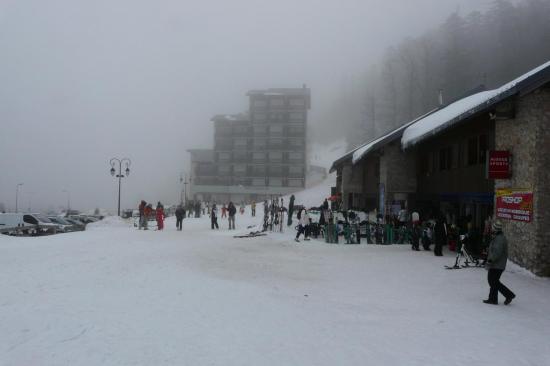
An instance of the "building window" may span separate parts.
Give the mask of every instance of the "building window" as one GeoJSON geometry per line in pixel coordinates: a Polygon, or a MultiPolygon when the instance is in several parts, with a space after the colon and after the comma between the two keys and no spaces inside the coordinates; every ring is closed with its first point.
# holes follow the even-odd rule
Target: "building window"
{"type": "Polygon", "coordinates": [[[291,98],[289,102],[291,106],[305,106],[305,99],[301,98],[291,98]]]}
{"type": "Polygon", "coordinates": [[[303,121],[304,119],[304,114],[300,112],[291,112],[290,114],[289,112],[289,117],[290,121],[303,121]]]}
{"type": "Polygon", "coordinates": [[[272,162],[281,162],[283,158],[283,153],[278,151],[271,151],[273,152],[269,152],[269,161],[272,162]]]}
{"type": "Polygon", "coordinates": [[[294,177],[302,177],[303,175],[303,167],[301,166],[290,166],[289,169],[289,176],[294,177]]]}
{"type": "Polygon", "coordinates": [[[233,153],[233,157],[234,161],[244,161],[248,160],[248,155],[246,151],[236,151],[233,153]]]}
{"type": "Polygon", "coordinates": [[[281,178],[269,178],[269,186],[275,186],[279,187],[283,185],[283,179],[281,178]]]}
{"type": "Polygon", "coordinates": [[[283,107],[285,105],[284,100],[283,98],[272,98],[270,101],[270,106],[275,107],[283,107]]]}
{"type": "Polygon", "coordinates": [[[439,169],[440,171],[449,170],[453,167],[453,151],[452,147],[448,147],[440,149],[439,154],[439,169]]]}
{"type": "Polygon", "coordinates": [[[261,126],[255,126],[253,127],[254,135],[259,136],[261,136],[267,134],[267,126],[263,125],[259,125],[261,126]]]}
{"type": "Polygon", "coordinates": [[[236,164],[233,169],[235,177],[236,176],[246,176],[247,170],[247,166],[243,164],[236,164]]]}
{"type": "Polygon", "coordinates": [[[256,162],[264,162],[266,158],[266,153],[262,152],[253,152],[252,156],[252,160],[256,162]]]}
{"type": "Polygon", "coordinates": [[[301,179],[288,179],[288,186],[291,187],[302,187],[303,185],[303,180],[301,179]]]}
{"type": "Polygon", "coordinates": [[[290,161],[298,162],[303,160],[303,154],[299,152],[291,152],[287,154],[290,161]]]}
{"type": "Polygon", "coordinates": [[[266,148],[267,146],[267,141],[264,139],[254,139],[253,144],[254,149],[258,149],[262,150],[266,148]]]}
{"type": "Polygon", "coordinates": [[[488,147],[488,140],[487,135],[481,135],[479,138],[479,163],[481,164],[485,164],[486,160],[487,153],[488,147]]]}
{"type": "Polygon", "coordinates": [[[254,113],[254,120],[257,121],[262,121],[262,122],[266,120],[267,119],[267,115],[264,113],[254,113]]]}
{"type": "Polygon", "coordinates": [[[269,128],[270,135],[274,135],[278,136],[282,135],[283,131],[283,126],[281,125],[271,125],[269,128]]]}
{"type": "Polygon", "coordinates": [[[253,178],[252,181],[252,185],[255,186],[265,186],[265,178],[253,178]]]}
{"type": "Polygon", "coordinates": [[[267,107],[267,101],[262,99],[255,99],[253,103],[254,107],[267,107]]]}
{"type": "Polygon", "coordinates": [[[218,168],[218,174],[221,175],[231,175],[231,166],[229,165],[220,165],[218,168]]]}
{"type": "Polygon", "coordinates": [[[229,161],[231,158],[231,154],[227,152],[222,152],[218,153],[218,160],[221,161],[229,161]]]}
{"type": "Polygon", "coordinates": [[[282,176],[283,174],[283,168],[284,167],[275,165],[276,166],[270,166],[269,169],[269,175],[272,176],[282,176]]]}
{"type": "Polygon", "coordinates": [[[293,126],[289,126],[288,131],[289,136],[293,136],[298,135],[298,136],[303,135],[305,128],[304,130],[304,125],[291,125],[293,126]]]}
{"type": "Polygon", "coordinates": [[[270,139],[269,142],[270,147],[275,148],[282,148],[283,146],[283,140],[281,139],[270,139]]]}
{"type": "Polygon", "coordinates": [[[478,162],[478,141],[477,137],[472,138],[468,139],[468,143],[467,160],[468,165],[476,165],[478,162]]]}
{"type": "Polygon", "coordinates": [[[247,139],[235,139],[234,142],[234,148],[237,149],[246,149],[247,147],[247,139]]]}
{"type": "Polygon", "coordinates": [[[265,176],[266,174],[266,166],[264,165],[259,165],[261,166],[256,165],[254,166],[250,166],[250,170],[253,176],[257,176],[255,177],[261,176],[265,176]]]}

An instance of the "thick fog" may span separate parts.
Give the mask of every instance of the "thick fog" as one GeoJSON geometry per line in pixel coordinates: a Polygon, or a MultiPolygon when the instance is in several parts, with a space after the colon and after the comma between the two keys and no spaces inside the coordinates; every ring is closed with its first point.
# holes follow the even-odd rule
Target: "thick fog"
{"type": "Polygon", "coordinates": [[[390,46],[409,36],[414,36],[440,23],[453,11],[467,12],[488,7],[493,0],[420,0],[410,1],[364,0],[290,0],[268,1],[249,0],[187,1],[102,0],[86,1],[62,0],[0,0],[0,203],[13,210],[17,183],[22,183],[19,209],[38,211],[66,206],[69,190],[72,209],[116,208],[117,182],[110,174],[109,158],[126,156],[132,160],[131,173],[122,183],[122,208],[136,206],[139,199],[169,204],[178,201],[181,188],[179,176],[187,167],[189,148],[212,148],[213,141],[211,116],[221,113],[237,113],[247,109],[246,92],[250,89],[309,86],[313,96],[308,128],[315,133],[316,123],[331,100],[338,97],[342,83],[367,69],[390,46]]]}

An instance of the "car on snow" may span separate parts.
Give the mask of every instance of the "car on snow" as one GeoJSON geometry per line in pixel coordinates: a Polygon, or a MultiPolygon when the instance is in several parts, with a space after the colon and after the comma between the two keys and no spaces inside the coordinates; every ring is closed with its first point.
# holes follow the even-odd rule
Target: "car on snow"
{"type": "Polygon", "coordinates": [[[11,235],[33,235],[56,234],[58,226],[46,217],[40,214],[20,213],[2,213],[0,216],[0,232],[11,235]]]}
{"type": "Polygon", "coordinates": [[[70,232],[77,231],[78,229],[75,224],[72,223],[66,220],[62,217],[56,216],[48,216],[48,220],[49,219],[54,223],[58,225],[58,231],[61,232],[70,232]]]}

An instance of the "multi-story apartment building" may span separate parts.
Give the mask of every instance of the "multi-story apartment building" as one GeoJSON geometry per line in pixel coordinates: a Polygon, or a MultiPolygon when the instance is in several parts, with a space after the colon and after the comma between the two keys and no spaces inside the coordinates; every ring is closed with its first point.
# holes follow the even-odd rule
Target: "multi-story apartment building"
{"type": "Polygon", "coordinates": [[[310,90],[304,86],[303,88],[293,88],[258,90],[249,91],[247,95],[250,101],[249,112],[237,115],[218,115],[213,118],[215,134],[213,154],[205,154],[203,149],[199,155],[195,150],[190,150],[193,176],[191,191],[192,196],[200,199],[221,201],[261,200],[267,197],[291,193],[305,187],[306,167],[306,147],[307,113],[311,106],[310,90]],[[211,156],[211,161],[205,161],[205,156],[211,156]]]}

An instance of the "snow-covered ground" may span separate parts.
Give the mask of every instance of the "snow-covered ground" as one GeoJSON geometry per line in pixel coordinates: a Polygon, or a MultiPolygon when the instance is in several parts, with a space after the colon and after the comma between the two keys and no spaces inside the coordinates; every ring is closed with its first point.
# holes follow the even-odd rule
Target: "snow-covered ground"
{"type": "MultiPolygon", "coordinates": [[[[0,365],[278,365],[538,365],[550,365],[550,280],[537,278],[511,265],[502,280],[519,296],[511,305],[488,306],[481,302],[487,295],[486,272],[482,269],[444,270],[443,266],[452,262],[452,256],[436,257],[427,252],[412,252],[408,246],[332,245],[317,241],[295,243],[292,239],[293,232],[272,233],[265,237],[234,239],[231,235],[247,230],[227,231],[227,221],[221,220],[220,231],[210,231],[208,218],[184,220],[184,232],[175,231],[173,218],[169,219],[165,231],[139,231],[118,218],[109,218],[82,232],[35,238],[0,237],[0,365]]],[[[251,218],[237,215],[237,227],[259,223],[261,218],[251,218]]]]}

